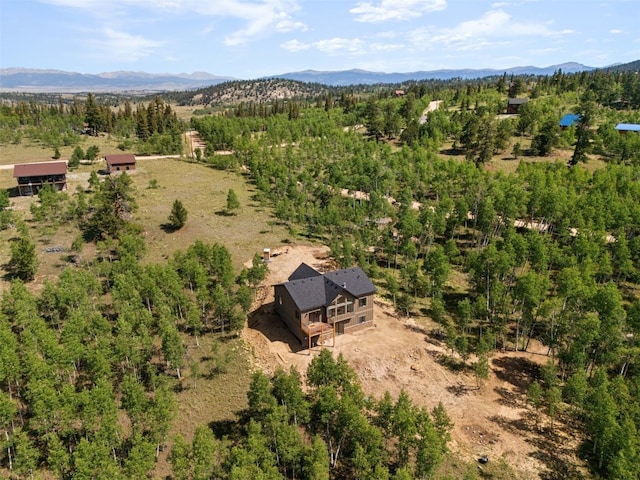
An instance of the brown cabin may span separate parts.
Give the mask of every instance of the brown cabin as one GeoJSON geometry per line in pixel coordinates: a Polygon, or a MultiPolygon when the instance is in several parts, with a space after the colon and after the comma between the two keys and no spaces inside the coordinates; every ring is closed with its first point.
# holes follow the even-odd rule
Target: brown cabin
{"type": "Polygon", "coordinates": [[[46,185],[52,185],[59,191],[66,188],[67,163],[63,161],[49,162],[18,164],[14,165],[13,177],[17,179],[19,195],[24,196],[32,195],[37,195],[40,189],[46,185]]]}
{"type": "Polygon", "coordinates": [[[330,336],[339,335],[365,328],[373,325],[374,306],[373,301],[376,288],[361,268],[355,267],[322,274],[303,262],[291,275],[287,282],[275,285],[275,309],[290,330],[302,343],[310,348],[330,336]]]}
{"type": "Polygon", "coordinates": [[[524,104],[528,102],[528,98],[509,98],[508,101],[506,111],[507,114],[518,114],[519,108],[524,104]]]}
{"type": "Polygon", "coordinates": [[[109,174],[124,171],[135,171],[136,165],[136,160],[135,155],[131,154],[111,154],[105,156],[105,159],[107,167],[107,171],[109,174]]]}

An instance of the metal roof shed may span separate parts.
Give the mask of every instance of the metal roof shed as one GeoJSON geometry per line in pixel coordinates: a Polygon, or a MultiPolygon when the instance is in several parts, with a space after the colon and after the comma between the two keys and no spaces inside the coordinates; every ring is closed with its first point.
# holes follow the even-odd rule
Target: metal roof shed
{"type": "Polygon", "coordinates": [[[626,132],[631,131],[636,132],[640,132],[640,124],[619,123],[619,124],[614,128],[620,132],[626,132]]]}

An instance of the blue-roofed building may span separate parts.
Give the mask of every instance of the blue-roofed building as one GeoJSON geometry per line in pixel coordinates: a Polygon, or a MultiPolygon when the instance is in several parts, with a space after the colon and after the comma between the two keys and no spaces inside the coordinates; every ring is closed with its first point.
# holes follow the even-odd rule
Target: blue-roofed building
{"type": "Polygon", "coordinates": [[[619,133],[635,132],[640,133],[640,124],[619,123],[615,128],[619,133]]]}
{"type": "Polygon", "coordinates": [[[562,117],[559,123],[560,128],[563,130],[572,126],[579,122],[581,119],[581,115],[577,114],[573,114],[569,113],[571,114],[567,114],[562,117]]]}
{"type": "Polygon", "coordinates": [[[373,325],[373,297],[377,289],[361,268],[355,267],[322,274],[303,262],[290,276],[287,282],[274,285],[275,309],[290,330],[302,343],[310,348],[325,339],[373,325]]]}

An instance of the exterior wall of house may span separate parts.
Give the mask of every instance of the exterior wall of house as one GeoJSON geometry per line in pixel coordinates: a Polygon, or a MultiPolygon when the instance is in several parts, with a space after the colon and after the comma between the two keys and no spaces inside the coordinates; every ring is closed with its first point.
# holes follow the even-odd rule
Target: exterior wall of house
{"type": "Polygon", "coordinates": [[[48,175],[42,176],[18,177],[18,191],[21,196],[30,195],[32,196],[38,194],[39,190],[45,185],[50,184],[54,186],[59,191],[63,190],[66,186],[66,175],[62,174],[63,175],[48,175]]]}
{"type": "Polygon", "coordinates": [[[374,317],[373,312],[373,293],[372,295],[364,296],[356,299],[354,312],[348,322],[344,322],[344,333],[354,332],[372,326],[374,317]],[[365,304],[361,306],[360,304],[363,300],[365,304]]]}
{"type": "Polygon", "coordinates": [[[308,339],[301,326],[316,322],[323,322],[330,326],[334,326],[336,335],[353,332],[373,326],[374,314],[374,294],[360,297],[355,297],[349,294],[340,295],[327,307],[321,307],[308,311],[298,312],[295,303],[284,286],[275,284],[274,293],[275,310],[290,330],[304,346],[308,343],[308,339]]]}
{"type": "Polygon", "coordinates": [[[107,171],[110,173],[118,172],[123,171],[135,171],[135,163],[130,163],[132,164],[126,164],[108,165],[107,171]]]}
{"type": "Polygon", "coordinates": [[[337,297],[331,305],[327,308],[327,323],[335,325],[337,335],[355,331],[372,326],[373,324],[373,295],[365,296],[359,298],[348,295],[337,297]]]}
{"type": "Polygon", "coordinates": [[[275,309],[276,311],[292,333],[303,343],[305,340],[305,335],[300,326],[301,324],[301,320],[296,318],[296,311],[300,317],[301,313],[297,309],[293,300],[287,291],[286,288],[281,285],[275,285],[275,309]]]}

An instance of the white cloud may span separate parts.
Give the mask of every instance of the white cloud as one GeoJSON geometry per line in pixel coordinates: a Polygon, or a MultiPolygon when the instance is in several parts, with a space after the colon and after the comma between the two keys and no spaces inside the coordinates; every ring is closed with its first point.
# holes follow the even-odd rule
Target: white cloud
{"type": "Polygon", "coordinates": [[[615,34],[620,34],[624,33],[624,31],[619,29],[613,29],[608,33],[615,34]]]}
{"type": "Polygon", "coordinates": [[[510,41],[519,37],[558,37],[576,32],[569,30],[554,31],[546,23],[519,21],[514,19],[507,13],[500,9],[487,11],[480,18],[462,22],[451,28],[424,27],[408,32],[407,37],[416,49],[427,49],[442,46],[459,50],[475,50],[491,46],[504,45],[510,41]]]}
{"type": "Polygon", "coordinates": [[[276,31],[281,32],[290,32],[296,30],[303,31],[307,31],[308,28],[307,25],[302,22],[297,21],[293,21],[288,15],[283,12],[279,15],[281,19],[277,21],[275,25],[276,31]]]}
{"type": "Polygon", "coordinates": [[[125,32],[115,30],[111,28],[105,28],[98,33],[102,33],[102,38],[97,38],[91,41],[101,52],[105,57],[116,59],[120,61],[134,62],[142,58],[150,55],[157,49],[165,45],[165,42],[147,39],[140,35],[132,35],[125,32]]]}
{"type": "Polygon", "coordinates": [[[230,18],[245,24],[226,37],[224,42],[228,45],[236,45],[246,43],[254,39],[273,32],[305,31],[307,27],[304,23],[295,20],[292,15],[300,9],[298,0],[118,0],[39,0],[45,3],[83,9],[98,18],[102,19],[105,24],[117,17],[119,22],[133,18],[129,13],[131,9],[148,10],[150,14],[162,15],[168,13],[172,15],[181,14],[195,14],[206,17],[230,18]]]}
{"type": "Polygon", "coordinates": [[[423,13],[444,10],[447,5],[447,0],[380,0],[378,4],[368,1],[358,2],[356,6],[348,11],[355,15],[355,20],[359,22],[368,23],[378,23],[393,20],[399,21],[406,20],[422,16],[423,13]]]}
{"type": "Polygon", "coordinates": [[[333,38],[320,40],[309,43],[304,43],[297,40],[290,40],[281,44],[280,47],[290,52],[296,52],[313,49],[332,56],[346,55],[351,56],[360,56],[364,54],[382,54],[407,48],[404,44],[400,43],[373,42],[368,44],[366,41],[360,38],[353,38],[335,37],[333,38]]]}
{"type": "Polygon", "coordinates": [[[376,39],[377,38],[389,38],[389,39],[398,37],[398,33],[394,31],[382,31],[384,32],[379,32],[375,34],[376,39]]]}
{"type": "Polygon", "coordinates": [[[402,44],[380,43],[371,43],[368,49],[372,52],[376,52],[381,53],[401,50],[405,46],[402,44]]]}
{"type": "Polygon", "coordinates": [[[358,38],[350,39],[346,38],[334,37],[335,38],[313,42],[313,47],[324,53],[333,55],[344,54],[358,54],[364,52],[364,42],[358,38]]]}
{"type": "Polygon", "coordinates": [[[294,39],[295,40],[290,40],[281,44],[280,47],[288,51],[292,52],[296,52],[300,51],[307,50],[310,48],[310,44],[306,44],[294,39]]]}
{"type": "Polygon", "coordinates": [[[536,55],[540,55],[542,56],[551,54],[559,51],[560,50],[556,47],[549,47],[545,48],[538,48],[530,49],[528,52],[531,54],[536,55]]]}

